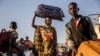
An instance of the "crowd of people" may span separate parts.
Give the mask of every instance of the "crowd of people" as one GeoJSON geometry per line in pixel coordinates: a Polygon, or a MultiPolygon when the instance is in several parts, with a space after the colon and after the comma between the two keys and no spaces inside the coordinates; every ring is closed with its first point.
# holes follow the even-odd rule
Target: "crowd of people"
{"type": "MultiPolygon", "coordinates": [[[[57,56],[57,44],[58,46],[57,39],[57,35],[55,27],[51,26],[52,22],[52,18],[48,17],[49,16],[45,17],[45,25],[35,25],[35,19],[37,15],[36,16],[36,12],[35,12],[32,22],[32,26],[35,30],[34,35],[34,41],[33,43],[30,41],[28,36],[27,35],[25,40],[22,38],[19,39],[21,40],[16,41],[18,38],[18,33],[16,31],[17,27],[17,23],[15,22],[11,22],[10,28],[9,32],[11,32],[10,37],[11,38],[9,42],[10,43],[9,45],[3,53],[3,55],[8,56],[57,56]]],[[[66,28],[66,45],[68,46],[69,50],[70,50],[68,54],[71,54],[68,56],[75,56],[75,55],[77,52],[77,50],[80,44],[84,41],[92,40],[96,40],[97,36],[94,30],[94,29],[91,19],[89,17],[83,16],[78,14],[79,9],[77,3],[73,2],[71,2],[68,6],[68,11],[70,14],[72,18],[71,19],[65,26],[66,28]]],[[[0,51],[2,51],[1,49],[0,51]]]]}
{"type": "MultiPolygon", "coordinates": [[[[25,39],[21,38],[19,40],[17,40],[18,39],[18,33],[16,32],[16,29],[17,29],[17,23],[13,21],[13,22],[11,22],[11,24],[10,24],[10,28],[8,32],[11,34],[8,36],[9,37],[9,40],[6,39],[6,38],[0,38],[1,43],[3,41],[2,39],[6,39],[6,41],[5,41],[0,45],[0,54],[1,56],[30,56],[30,55],[33,55],[33,45],[32,42],[30,41],[28,36],[25,37],[25,39]]],[[[2,37],[2,35],[0,35],[0,37],[2,37]]],[[[3,29],[4,30],[4,29],[3,29]]],[[[6,37],[7,37],[7,36],[6,37]]]]}

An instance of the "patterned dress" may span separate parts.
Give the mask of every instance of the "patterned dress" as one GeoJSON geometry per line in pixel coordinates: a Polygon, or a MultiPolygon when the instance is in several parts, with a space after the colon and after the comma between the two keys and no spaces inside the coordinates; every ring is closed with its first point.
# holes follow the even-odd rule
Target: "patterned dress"
{"type": "MultiPolygon", "coordinates": [[[[41,53],[43,51],[43,56],[55,56],[57,44],[57,40],[56,31],[54,27],[48,26],[50,27],[42,26],[41,28],[40,26],[37,30],[37,33],[39,34],[34,33],[36,34],[34,35],[37,36],[37,40],[36,38],[36,36],[35,38],[35,45],[37,45],[37,46],[38,50],[40,48],[42,51],[37,53],[41,53]],[[36,44],[36,40],[37,42],[37,44],[36,44]],[[41,39],[41,40],[40,41],[40,39],[41,39]],[[42,50],[42,49],[43,49],[44,50],[42,50]]],[[[42,54],[39,54],[39,56],[42,56],[42,54]]]]}
{"type": "Polygon", "coordinates": [[[42,42],[43,40],[41,35],[38,29],[35,29],[34,40],[34,44],[35,52],[37,53],[36,56],[43,56],[43,52],[44,48],[43,49],[42,42]]]}

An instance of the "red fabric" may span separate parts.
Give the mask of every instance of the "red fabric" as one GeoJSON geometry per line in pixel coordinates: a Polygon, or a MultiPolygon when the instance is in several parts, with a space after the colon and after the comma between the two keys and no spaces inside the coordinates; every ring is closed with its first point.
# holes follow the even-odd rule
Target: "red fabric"
{"type": "Polygon", "coordinates": [[[76,28],[78,25],[77,20],[74,20],[74,24],[76,28]]]}
{"type": "Polygon", "coordinates": [[[4,42],[9,41],[10,37],[10,32],[1,32],[0,35],[0,47],[4,42]]]}
{"type": "Polygon", "coordinates": [[[26,41],[25,43],[26,47],[32,48],[32,46],[33,46],[31,41],[26,41]]]}

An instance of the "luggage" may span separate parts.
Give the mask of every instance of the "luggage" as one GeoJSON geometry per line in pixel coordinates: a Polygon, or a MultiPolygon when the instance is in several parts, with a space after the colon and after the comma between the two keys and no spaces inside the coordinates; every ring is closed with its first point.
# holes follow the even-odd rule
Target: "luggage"
{"type": "Polygon", "coordinates": [[[77,56],[100,56],[100,42],[98,41],[88,41],[81,43],[81,44],[78,49],[78,51],[76,55],[77,56]]]}
{"type": "Polygon", "coordinates": [[[9,45],[10,36],[10,32],[8,32],[4,29],[2,29],[2,31],[0,33],[0,50],[3,49],[7,49],[7,48],[9,45]]]}
{"type": "Polygon", "coordinates": [[[45,18],[46,17],[50,17],[50,18],[62,21],[63,19],[62,18],[64,17],[63,10],[62,12],[61,8],[54,6],[42,4],[40,4],[37,9],[36,12],[37,16],[40,17],[45,18]]]}

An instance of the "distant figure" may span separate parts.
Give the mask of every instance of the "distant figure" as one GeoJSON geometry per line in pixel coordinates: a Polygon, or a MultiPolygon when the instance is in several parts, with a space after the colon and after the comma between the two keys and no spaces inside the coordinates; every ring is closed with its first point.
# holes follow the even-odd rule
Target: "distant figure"
{"type": "Polygon", "coordinates": [[[33,45],[31,41],[31,39],[30,41],[28,36],[26,36],[25,43],[26,49],[29,48],[27,49],[32,49],[33,45]]]}
{"type": "MultiPolygon", "coordinates": [[[[39,25],[35,25],[35,17],[36,17],[36,11],[32,22],[32,27],[34,27],[36,29],[35,37],[34,38],[36,39],[34,40],[35,42],[34,42],[35,48],[40,47],[41,46],[41,49],[43,49],[44,50],[43,55],[40,54],[38,56],[56,56],[56,47],[57,47],[57,35],[56,35],[56,31],[55,28],[50,25],[52,24],[52,19],[50,17],[47,17],[45,18],[45,25],[42,26],[39,26],[39,25]],[[40,45],[37,45],[39,43],[39,40],[40,40],[40,42],[41,42],[40,45]],[[40,39],[37,38],[40,38],[40,39]],[[42,47],[42,46],[44,46],[42,47]],[[40,39],[41,39],[41,40],[40,39]],[[42,44],[41,43],[42,43],[42,44]]],[[[42,52],[38,50],[39,53],[42,52]]]]}
{"type": "Polygon", "coordinates": [[[19,49],[18,54],[20,56],[24,56],[25,46],[23,37],[22,39],[21,37],[17,45],[18,49],[19,49]]]}
{"type": "Polygon", "coordinates": [[[79,9],[77,3],[73,2],[71,2],[68,6],[68,11],[70,14],[72,18],[71,19],[66,25],[65,28],[66,26],[66,38],[67,36],[66,41],[67,43],[70,48],[71,51],[72,49],[72,56],[75,56],[77,50],[80,44],[84,41],[92,40],[96,40],[97,36],[94,30],[94,28],[90,18],[85,16],[79,15],[78,13],[79,9]]]}
{"type": "Polygon", "coordinates": [[[9,31],[11,32],[10,39],[10,52],[12,53],[16,53],[17,49],[16,45],[17,47],[16,42],[16,41],[18,38],[18,33],[16,31],[17,27],[17,23],[13,21],[12,21],[10,25],[10,27],[9,31]]]}

